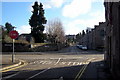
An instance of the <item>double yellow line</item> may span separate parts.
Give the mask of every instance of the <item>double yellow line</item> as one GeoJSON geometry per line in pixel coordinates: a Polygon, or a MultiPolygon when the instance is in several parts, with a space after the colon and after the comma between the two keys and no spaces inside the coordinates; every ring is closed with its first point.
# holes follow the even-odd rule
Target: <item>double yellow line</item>
{"type": "Polygon", "coordinates": [[[96,58],[92,58],[88,60],[87,60],[86,64],[82,67],[77,75],[74,80],[80,80],[80,79],[82,75],[85,71],[87,67],[90,63],[91,61],[95,59],[96,58]]]}
{"type": "Polygon", "coordinates": [[[26,61],[20,60],[20,63],[18,64],[16,64],[12,66],[6,67],[1,70],[0,71],[1,72],[5,72],[13,70],[24,66],[28,64],[26,61]],[[15,67],[15,65],[16,65],[16,66],[15,67]]]}
{"type": "Polygon", "coordinates": [[[86,64],[82,67],[77,75],[74,80],[80,80],[80,79],[82,75],[86,69],[88,65],[90,62],[85,62],[88,64],[86,64]]]}

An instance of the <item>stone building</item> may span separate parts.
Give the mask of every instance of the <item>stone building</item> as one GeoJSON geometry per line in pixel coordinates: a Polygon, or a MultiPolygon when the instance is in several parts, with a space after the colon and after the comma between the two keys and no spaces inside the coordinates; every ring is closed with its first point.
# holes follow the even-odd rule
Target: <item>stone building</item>
{"type": "Polygon", "coordinates": [[[120,2],[108,2],[111,0],[105,0],[104,4],[105,8],[105,16],[107,25],[106,28],[106,34],[105,41],[106,39],[106,43],[105,47],[106,45],[105,54],[105,60],[108,65],[111,72],[114,78],[117,78],[114,80],[118,80],[120,77],[120,2]]]}
{"type": "Polygon", "coordinates": [[[94,42],[95,45],[95,49],[103,49],[104,48],[104,44],[105,38],[104,39],[105,35],[105,31],[106,23],[104,22],[99,22],[99,25],[94,27],[96,28],[93,30],[95,30],[94,37],[95,41],[94,39],[95,43],[94,42]]]}
{"type": "Polygon", "coordinates": [[[76,35],[66,35],[66,38],[68,42],[74,42],[76,39],[76,35]]]}
{"type": "Polygon", "coordinates": [[[105,29],[106,23],[104,22],[99,22],[99,25],[95,25],[95,28],[88,32],[83,36],[82,37],[80,40],[80,44],[85,45],[89,48],[87,49],[103,49],[104,47],[104,43],[105,29]]]}
{"type": "Polygon", "coordinates": [[[88,38],[87,40],[88,35],[86,33],[85,35],[81,37],[80,42],[80,44],[85,45],[87,46],[88,38]]]}

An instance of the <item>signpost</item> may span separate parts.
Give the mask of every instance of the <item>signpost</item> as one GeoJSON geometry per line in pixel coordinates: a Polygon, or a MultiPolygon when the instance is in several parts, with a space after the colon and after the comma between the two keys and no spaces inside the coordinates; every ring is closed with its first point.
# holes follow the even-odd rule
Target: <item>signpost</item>
{"type": "Polygon", "coordinates": [[[15,40],[18,36],[19,35],[17,31],[14,30],[9,32],[9,36],[13,39],[13,49],[12,58],[12,62],[14,62],[14,40],[15,42],[14,38],[15,40]]]}

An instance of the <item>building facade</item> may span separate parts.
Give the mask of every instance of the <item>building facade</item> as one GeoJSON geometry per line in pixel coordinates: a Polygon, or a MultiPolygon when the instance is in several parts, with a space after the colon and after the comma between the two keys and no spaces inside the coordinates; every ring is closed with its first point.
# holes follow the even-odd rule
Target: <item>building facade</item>
{"type": "Polygon", "coordinates": [[[29,34],[22,34],[18,36],[17,40],[26,41],[30,43],[35,43],[35,41],[33,37],[29,34]]]}
{"type": "Polygon", "coordinates": [[[89,48],[87,49],[103,49],[104,48],[104,44],[105,38],[104,40],[105,34],[105,29],[106,23],[104,22],[99,22],[99,25],[95,25],[94,27],[95,28],[90,31],[88,33],[87,31],[85,35],[81,37],[80,42],[80,44],[85,45],[89,48]]]}
{"type": "Polygon", "coordinates": [[[105,31],[106,23],[104,22],[99,22],[99,25],[97,26],[95,26],[95,31],[94,36],[95,34],[94,39],[95,37],[95,44],[94,42],[95,48],[96,49],[104,49],[105,35],[105,31]]]}
{"type": "Polygon", "coordinates": [[[69,42],[75,42],[76,38],[76,35],[66,35],[66,40],[69,42]]]}
{"type": "Polygon", "coordinates": [[[110,2],[110,0],[105,0],[104,4],[105,8],[105,16],[107,25],[106,28],[106,35],[105,40],[106,42],[105,47],[106,45],[105,50],[105,60],[108,65],[109,68],[114,78],[116,78],[115,80],[119,79],[120,77],[120,2],[110,2]]]}

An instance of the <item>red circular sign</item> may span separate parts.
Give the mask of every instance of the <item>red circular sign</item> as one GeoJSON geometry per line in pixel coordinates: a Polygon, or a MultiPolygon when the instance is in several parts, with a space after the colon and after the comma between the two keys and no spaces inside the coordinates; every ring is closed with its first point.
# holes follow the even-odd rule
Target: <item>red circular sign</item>
{"type": "Polygon", "coordinates": [[[10,31],[9,35],[12,39],[16,39],[18,36],[19,35],[17,31],[13,30],[14,31],[10,31]]]}

